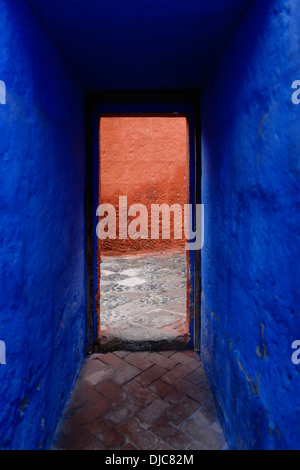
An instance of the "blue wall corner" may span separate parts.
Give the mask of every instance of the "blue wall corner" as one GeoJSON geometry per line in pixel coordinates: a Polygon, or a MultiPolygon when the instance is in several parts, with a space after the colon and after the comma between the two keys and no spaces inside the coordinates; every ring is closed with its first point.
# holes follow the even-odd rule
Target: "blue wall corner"
{"type": "Polygon", "coordinates": [[[0,48],[1,52],[0,79],[6,83],[6,104],[0,106],[0,164],[1,184],[0,188],[1,224],[0,268],[1,281],[0,312],[0,340],[6,344],[6,365],[0,365],[0,449],[38,449],[50,446],[59,416],[72,388],[84,355],[85,339],[86,281],[84,235],[84,195],[85,173],[84,136],[84,102],[82,90],[74,80],[59,54],[22,1],[16,0],[0,0],[0,48]]]}
{"type": "Polygon", "coordinates": [[[201,99],[203,172],[202,189],[206,212],[205,225],[205,246],[202,252],[203,290],[202,305],[202,355],[219,407],[220,415],[231,449],[300,449],[299,413],[300,409],[299,387],[300,369],[291,362],[291,343],[300,336],[299,299],[299,234],[300,219],[299,202],[300,170],[299,159],[300,149],[299,128],[300,109],[291,102],[291,85],[299,76],[300,12],[298,3],[292,0],[269,0],[256,2],[234,35],[216,70],[208,82],[201,99]]]}

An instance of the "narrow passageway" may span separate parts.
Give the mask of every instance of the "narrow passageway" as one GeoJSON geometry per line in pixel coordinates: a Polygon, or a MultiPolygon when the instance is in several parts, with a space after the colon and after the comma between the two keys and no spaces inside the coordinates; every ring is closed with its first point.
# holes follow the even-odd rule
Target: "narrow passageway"
{"type": "Polygon", "coordinates": [[[100,300],[100,346],[101,350],[121,349],[127,347],[138,350],[153,350],[186,348],[188,337],[188,330],[186,318],[186,306],[187,272],[186,253],[164,253],[130,256],[102,257],[101,261],[100,300]]]}
{"type": "MultiPolygon", "coordinates": [[[[226,449],[204,369],[207,374],[226,441],[231,450],[300,450],[300,232],[299,190],[300,186],[300,0],[191,0],[187,1],[135,0],[0,0],[0,165],[1,235],[0,258],[0,450],[47,450],[53,445],[58,449],[150,449],[177,449],[226,449]],[[138,255],[187,249],[186,314],[189,347],[200,353],[180,348],[184,290],[181,262],[143,258],[139,271],[138,255]],[[157,206],[164,206],[172,217],[169,226],[157,206]],[[103,352],[100,348],[111,333],[113,340],[103,352]],[[183,238],[174,235],[185,220],[183,238]],[[129,263],[121,257],[131,254],[137,257],[129,263]]],[[[97,455],[100,468],[110,452],[97,455]]]]}
{"type": "Polygon", "coordinates": [[[103,450],[107,449],[120,450],[209,450],[228,449],[218,421],[214,402],[204,370],[197,354],[191,351],[132,352],[124,351],[116,351],[108,354],[94,354],[86,360],[68,406],[57,432],[53,448],[64,450],[103,450]]]}
{"type": "Polygon", "coordinates": [[[186,350],[189,339],[189,320],[187,316],[187,290],[189,278],[183,233],[184,206],[189,199],[189,158],[188,121],[186,115],[149,114],[138,115],[105,115],[100,117],[99,134],[99,159],[98,224],[96,228],[98,239],[97,254],[100,282],[97,305],[98,323],[98,342],[101,351],[126,350],[134,351],[141,350],[186,350]]]}

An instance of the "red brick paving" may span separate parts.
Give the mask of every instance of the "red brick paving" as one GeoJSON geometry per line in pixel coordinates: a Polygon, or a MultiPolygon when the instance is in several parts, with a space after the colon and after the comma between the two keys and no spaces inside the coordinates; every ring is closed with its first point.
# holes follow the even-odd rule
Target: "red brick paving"
{"type": "Polygon", "coordinates": [[[101,362],[107,365],[110,365],[112,368],[123,371],[122,370],[124,369],[124,359],[126,360],[126,358],[122,359],[112,353],[107,353],[109,354],[98,354],[97,357],[101,362]]]}
{"type": "MultiPolygon", "coordinates": [[[[152,363],[154,363],[168,370],[170,370],[174,368],[177,365],[178,361],[176,361],[172,360],[172,357],[166,357],[156,352],[153,352],[149,353],[152,363]]],[[[147,360],[147,355],[146,358],[147,360]]]]}
{"type": "Polygon", "coordinates": [[[184,352],[178,352],[171,356],[171,358],[172,360],[178,363],[180,363],[184,365],[189,369],[192,370],[197,370],[195,369],[199,368],[199,361],[193,358],[188,355],[184,354],[184,352]]]}
{"type": "Polygon", "coordinates": [[[113,403],[117,403],[119,402],[126,397],[126,393],[125,393],[123,388],[113,383],[108,381],[104,381],[95,387],[95,390],[106,397],[107,398],[113,403]]]}
{"type": "Polygon", "coordinates": [[[124,361],[124,368],[123,370],[115,371],[115,374],[110,378],[110,382],[111,381],[117,385],[122,385],[126,383],[141,373],[141,370],[136,368],[136,367],[130,365],[124,361]]]}
{"type": "Polygon", "coordinates": [[[188,374],[191,372],[187,367],[181,364],[177,364],[174,368],[167,372],[161,379],[172,385],[182,379],[188,374]]]}
{"type": "Polygon", "coordinates": [[[121,451],[126,450],[130,451],[137,450],[137,448],[133,445],[129,443],[128,443],[125,445],[120,449],[121,451]]]}
{"type": "Polygon", "coordinates": [[[123,358],[131,353],[128,351],[115,351],[114,354],[118,357],[123,358]]]}
{"type": "Polygon", "coordinates": [[[174,384],[174,387],[179,390],[187,396],[198,402],[202,404],[207,401],[210,396],[211,396],[211,392],[209,390],[209,392],[205,389],[200,386],[196,386],[193,384],[187,381],[183,378],[183,379],[179,381],[174,384]]]}
{"type": "Polygon", "coordinates": [[[86,449],[83,450],[94,450],[92,451],[99,450],[107,450],[103,444],[102,444],[98,441],[94,441],[92,444],[84,448],[86,449]]]}
{"type": "Polygon", "coordinates": [[[174,387],[172,386],[160,379],[158,379],[158,380],[152,383],[149,388],[159,396],[173,404],[175,404],[179,401],[184,398],[184,394],[182,393],[174,387]]]}
{"type": "Polygon", "coordinates": [[[142,405],[139,401],[132,397],[128,397],[127,400],[112,408],[109,412],[105,414],[105,421],[117,428],[124,423],[126,423],[130,419],[135,416],[136,413],[141,409],[142,405]]]}
{"type": "Polygon", "coordinates": [[[158,397],[151,403],[146,407],[139,411],[139,412],[136,417],[139,421],[140,423],[146,427],[151,424],[155,423],[158,419],[164,415],[166,411],[170,408],[170,404],[159,397],[158,397]]]}
{"type": "Polygon", "coordinates": [[[123,389],[138,399],[145,405],[149,404],[150,403],[156,398],[157,394],[153,392],[150,388],[141,384],[134,379],[133,379],[123,386],[123,389]]]}
{"type": "Polygon", "coordinates": [[[204,371],[202,366],[200,366],[190,374],[186,376],[186,380],[187,380],[195,385],[199,385],[201,381],[203,378],[204,371]]]}
{"type": "Polygon", "coordinates": [[[129,355],[124,359],[128,362],[128,363],[144,371],[145,370],[151,367],[153,364],[152,362],[148,361],[140,356],[134,353],[129,355]]]}
{"type": "Polygon", "coordinates": [[[164,441],[173,449],[180,450],[184,449],[188,449],[191,444],[190,437],[185,434],[170,423],[162,421],[157,421],[150,429],[153,433],[157,435],[164,441]]]}
{"type": "Polygon", "coordinates": [[[146,429],[142,427],[141,423],[137,420],[130,420],[120,428],[120,432],[127,437],[128,441],[132,443],[140,450],[150,450],[157,447],[160,443],[160,438],[146,429]]]}
{"type": "Polygon", "coordinates": [[[179,425],[185,420],[191,416],[198,410],[199,410],[199,403],[198,403],[187,397],[183,397],[185,398],[181,401],[179,403],[166,413],[166,420],[171,423],[177,425],[179,425]]]}
{"type": "Polygon", "coordinates": [[[117,429],[106,423],[102,418],[99,418],[94,421],[88,425],[83,427],[83,435],[87,431],[103,444],[107,449],[114,449],[118,448],[124,444],[126,439],[123,435],[119,433],[117,429]]]}
{"type": "Polygon", "coordinates": [[[215,407],[203,367],[196,353],[191,351],[132,352],[117,351],[109,354],[94,354],[87,359],[74,390],[69,404],[58,428],[53,448],[71,450],[104,450],[108,449],[119,450],[209,450],[227,448],[217,417],[215,407]]]}
{"type": "Polygon", "coordinates": [[[157,379],[159,378],[167,372],[167,370],[157,365],[153,365],[153,366],[141,374],[137,377],[137,381],[144,385],[149,385],[157,379]]]}
{"type": "Polygon", "coordinates": [[[83,426],[93,422],[96,418],[101,416],[111,409],[113,405],[111,401],[105,398],[100,396],[98,400],[91,404],[86,406],[82,409],[76,413],[76,418],[79,424],[83,426]]]}

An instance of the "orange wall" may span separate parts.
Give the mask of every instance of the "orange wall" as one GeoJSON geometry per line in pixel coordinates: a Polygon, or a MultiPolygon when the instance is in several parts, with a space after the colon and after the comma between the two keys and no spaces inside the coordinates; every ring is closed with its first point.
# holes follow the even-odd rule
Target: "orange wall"
{"type": "MultiPolygon", "coordinates": [[[[184,205],[187,201],[187,128],[186,117],[103,117],[100,121],[100,203],[110,203],[118,207],[119,196],[128,196],[128,206],[137,203],[142,203],[150,209],[150,205],[156,203],[178,204],[184,205]]],[[[171,240],[107,240],[101,241],[101,250],[103,254],[121,254],[144,251],[144,252],[180,249],[184,249],[185,241],[173,240],[173,234],[171,230],[171,240]]]]}

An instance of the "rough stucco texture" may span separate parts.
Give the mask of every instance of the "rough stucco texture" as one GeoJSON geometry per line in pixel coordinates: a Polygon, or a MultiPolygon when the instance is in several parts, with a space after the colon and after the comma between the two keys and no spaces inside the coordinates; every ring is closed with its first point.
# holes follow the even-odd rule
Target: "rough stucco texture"
{"type": "Polygon", "coordinates": [[[300,411],[299,389],[300,369],[291,362],[291,343],[300,337],[299,298],[299,230],[300,222],[299,199],[300,175],[299,156],[300,152],[299,127],[300,109],[291,102],[291,83],[299,78],[300,30],[300,16],[299,3],[287,0],[257,1],[236,32],[202,98],[203,148],[203,202],[205,206],[205,247],[202,252],[203,292],[202,299],[202,354],[219,406],[220,414],[231,448],[264,449],[300,449],[299,415],[300,411]]]}
{"type": "Polygon", "coordinates": [[[1,234],[0,259],[1,292],[0,303],[0,340],[5,341],[7,350],[7,365],[0,365],[0,449],[36,449],[49,447],[60,414],[72,387],[84,354],[85,330],[84,196],[84,152],[83,98],[80,90],[74,84],[57,51],[46,37],[22,1],[14,0],[0,0],[0,48],[1,52],[0,79],[7,83],[7,105],[0,105],[0,179],[1,234]]]}
{"type": "MultiPolygon", "coordinates": [[[[106,255],[111,255],[168,250],[185,250],[185,241],[183,231],[181,240],[174,239],[174,217],[171,213],[171,239],[163,240],[161,232],[159,241],[151,239],[151,204],[180,204],[183,215],[184,206],[187,202],[187,124],[185,117],[103,117],[100,121],[100,202],[112,204],[118,211],[119,203],[119,196],[128,196],[128,208],[133,204],[144,204],[148,210],[148,216],[142,217],[148,230],[148,239],[141,239],[133,240],[129,236],[127,240],[119,240],[119,230],[115,240],[108,239],[101,242],[101,252],[106,255]]],[[[128,217],[128,224],[136,217],[128,217]]],[[[119,223],[119,217],[117,217],[117,228],[119,223]]],[[[136,227],[139,232],[141,227],[136,227]]]]}

